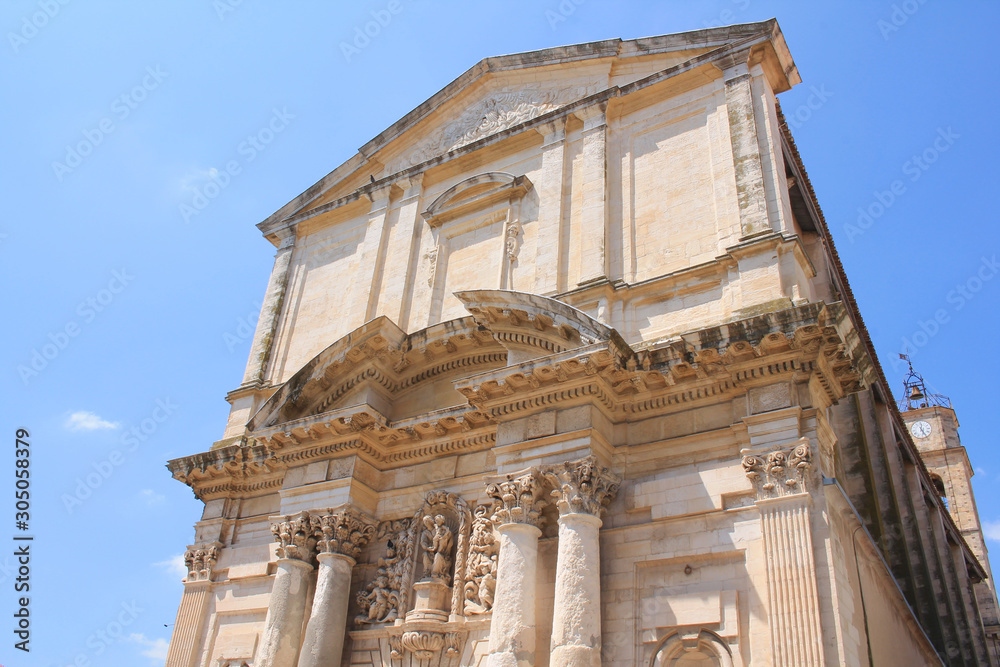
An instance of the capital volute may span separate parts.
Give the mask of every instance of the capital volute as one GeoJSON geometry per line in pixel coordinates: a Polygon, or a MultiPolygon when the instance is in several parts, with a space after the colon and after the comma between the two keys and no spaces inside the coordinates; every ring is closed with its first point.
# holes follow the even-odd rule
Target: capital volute
{"type": "Polygon", "coordinates": [[[758,500],[781,497],[808,492],[811,478],[812,460],[811,446],[806,438],[790,448],[778,448],[766,453],[752,453],[744,450],[741,463],[748,479],[753,486],[758,500]]]}
{"type": "Polygon", "coordinates": [[[316,548],[319,553],[340,554],[356,560],[362,550],[375,535],[376,529],[376,523],[373,519],[359,511],[352,508],[344,508],[337,510],[329,510],[324,514],[320,515],[316,532],[316,548]]]}
{"type": "Polygon", "coordinates": [[[516,523],[537,526],[542,510],[546,503],[543,499],[543,480],[537,469],[531,469],[518,475],[509,474],[502,480],[487,483],[486,492],[494,503],[492,520],[499,526],[511,523],[516,523]]]}
{"type": "Polygon", "coordinates": [[[205,544],[192,545],[185,551],[183,558],[188,574],[184,580],[189,583],[199,581],[210,581],[213,573],[214,567],[218,559],[222,545],[219,541],[205,544]]]}
{"type": "Polygon", "coordinates": [[[303,511],[296,514],[272,518],[271,530],[278,544],[277,553],[280,558],[284,558],[302,561],[308,563],[312,561],[315,551],[316,540],[314,534],[319,522],[319,517],[313,517],[309,512],[303,511]]]}
{"type": "Polygon", "coordinates": [[[543,469],[543,474],[551,483],[553,487],[551,494],[556,500],[556,504],[561,515],[576,513],[590,514],[599,518],[616,495],[622,480],[621,476],[601,465],[593,455],[582,459],[557,465],[549,466],[543,469]]]}

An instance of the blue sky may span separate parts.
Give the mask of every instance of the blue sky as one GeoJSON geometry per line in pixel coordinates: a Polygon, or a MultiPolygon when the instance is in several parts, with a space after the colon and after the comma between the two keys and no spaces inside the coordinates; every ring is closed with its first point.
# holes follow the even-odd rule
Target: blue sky
{"type": "MultiPolygon", "coordinates": [[[[996,401],[1000,356],[993,354],[1000,307],[1000,229],[996,224],[998,61],[989,50],[1000,14],[999,2],[924,0],[819,3],[722,0],[715,2],[600,2],[596,0],[452,3],[411,0],[360,2],[177,1],[162,3],[39,0],[5,2],[0,10],[3,130],[0,134],[3,197],[9,212],[0,218],[0,259],[4,282],[3,432],[9,443],[4,462],[12,469],[15,428],[30,429],[32,453],[32,653],[14,652],[5,626],[0,662],[5,665],[161,666],[181,591],[177,559],[191,539],[201,504],[163,468],[168,459],[205,450],[221,436],[229,409],[223,395],[240,383],[274,251],[253,226],[357,151],[363,144],[483,57],[614,37],[632,38],[777,17],[804,82],[780,97],[889,379],[898,388],[903,373],[892,362],[907,340],[916,365],[937,391],[951,396],[962,424],[961,435],[977,470],[973,483],[994,551],[1000,550],[1000,454],[996,449],[996,401]],[[385,23],[368,43],[353,41],[374,11],[385,23]],[[270,142],[253,145],[247,138],[270,127],[270,142]],[[205,191],[213,175],[226,186],[205,191]]],[[[13,613],[11,558],[0,556],[0,618],[13,613]]]]}

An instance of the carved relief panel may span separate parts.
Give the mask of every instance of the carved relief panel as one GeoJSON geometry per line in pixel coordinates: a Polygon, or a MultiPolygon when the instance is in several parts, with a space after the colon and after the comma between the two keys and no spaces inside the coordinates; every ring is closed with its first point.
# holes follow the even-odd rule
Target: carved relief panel
{"type": "Polygon", "coordinates": [[[381,523],[374,542],[382,545],[374,573],[355,597],[360,609],[351,634],[356,652],[370,646],[382,659],[381,665],[455,665],[484,649],[488,630],[488,615],[493,608],[499,542],[494,529],[493,506],[485,505],[472,509],[460,496],[443,490],[430,492],[412,517],[381,523]]]}

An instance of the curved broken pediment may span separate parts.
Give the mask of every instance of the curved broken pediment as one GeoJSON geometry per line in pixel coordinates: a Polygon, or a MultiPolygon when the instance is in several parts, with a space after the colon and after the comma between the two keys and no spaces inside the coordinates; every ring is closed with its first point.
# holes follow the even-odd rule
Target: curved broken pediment
{"type": "Polygon", "coordinates": [[[436,391],[443,401],[454,399],[449,405],[462,404],[460,396],[446,379],[500,367],[506,364],[506,351],[470,317],[448,321],[408,335],[386,317],[378,317],[327,347],[284,383],[280,389],[263,404],[246,427],[251,432],[351,405],[367,404],[386,415],[395,416],[394,404],[399,397],[426,394],[424,404],[435,397],[429,395],[436,391]],[[446,383],[445,392],[439,388],[446,383]]]}
{"type": "Polygon", "coordinates": [[[503,172],[486,172],[464,180],[453,186],[436,198],[421,215],[432,226],[436,226],[452,218],[481,209],[501,201],[509,202],[521,199],[533,187],[526,175],[516,176],[503,172]]]}
{"type": "Polygon", "coordinates": [[[489,330],[497,341],[507,349],[509,365],[601,342],[612,342],[630,357],[631,351],[615,330],[601,323],[579,310],[558,300],[534,294],[505,290],[471,290],[454,293],[480,325],[489,330]]]}

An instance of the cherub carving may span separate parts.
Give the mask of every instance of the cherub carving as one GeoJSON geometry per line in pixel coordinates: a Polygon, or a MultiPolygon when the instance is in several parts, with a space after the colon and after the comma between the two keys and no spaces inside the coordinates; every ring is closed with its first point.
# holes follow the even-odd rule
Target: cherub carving
{"type": "Polygon", "coordinates": [[[443,515],[439,514],[433,517],[426,515],[423,519],[425,528],[421,536],[422,557],[425,577],[435,579],[448,581],[451,565],[451,553],[454,542],[452,530],[445,524],[446,520],[443,515]]]}

